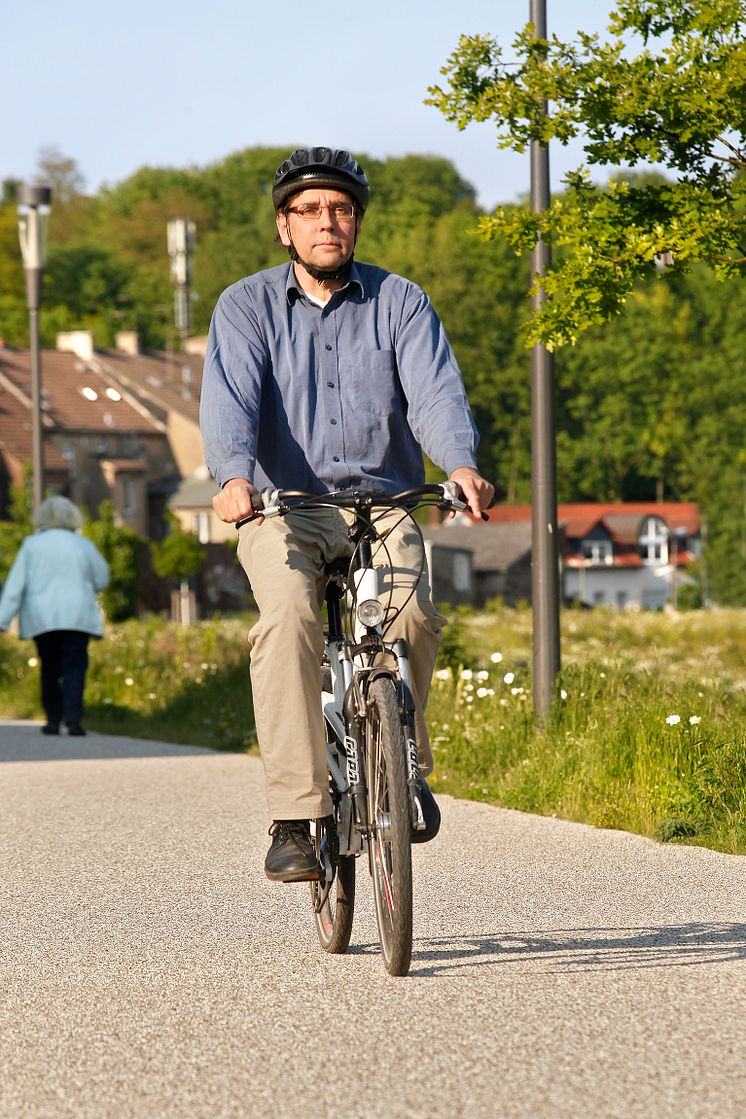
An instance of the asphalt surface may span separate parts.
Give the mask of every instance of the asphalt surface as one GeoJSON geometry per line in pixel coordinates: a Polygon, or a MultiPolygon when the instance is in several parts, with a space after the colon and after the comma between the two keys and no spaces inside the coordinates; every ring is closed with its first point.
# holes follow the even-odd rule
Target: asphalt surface
{"type": "Polygon", "coordinates": [[[155,1119],[354,1117],[358,1119],[505,1119],[724,1118],[746,1116],[746,860],[442,797],[443,828],[437,841],[415,849],[416,941],[410,977],[388,978],[377,950],[369,877],[361,866],[353,943],[347,956],[327,957],[317,946],[305,886],[271,885],[262,874],[268,822],[257,759],[93,734],[84,739],[43,739],[37,725],[0,723],[0,1116],[4,1119],[155,1119]]]}

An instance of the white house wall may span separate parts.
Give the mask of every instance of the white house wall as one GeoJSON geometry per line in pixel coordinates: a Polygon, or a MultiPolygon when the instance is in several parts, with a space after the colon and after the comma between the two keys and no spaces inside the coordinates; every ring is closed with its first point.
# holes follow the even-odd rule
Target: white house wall
{"type": "Polygon", "coordinates": [[[565,567],[563,573],[564,597],[591,606],[603,605],[621,608],[662,609],[672,596],[673,565],[663,564],[658,566],[645,566],[634,568],[592,567],[579,568],[565,567]]]}

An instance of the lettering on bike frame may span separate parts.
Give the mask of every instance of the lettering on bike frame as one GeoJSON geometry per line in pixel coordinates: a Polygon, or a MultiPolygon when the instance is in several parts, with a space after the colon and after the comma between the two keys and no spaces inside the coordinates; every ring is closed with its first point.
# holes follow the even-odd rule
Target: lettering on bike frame
{"type": "Polygon", "coordinates": [[[345,734],[344,743],[347,761],[347,775],[348,785],[351,787],[358,786],[360,779],[358,764],[358,751],[355,739],[345,734]]]}

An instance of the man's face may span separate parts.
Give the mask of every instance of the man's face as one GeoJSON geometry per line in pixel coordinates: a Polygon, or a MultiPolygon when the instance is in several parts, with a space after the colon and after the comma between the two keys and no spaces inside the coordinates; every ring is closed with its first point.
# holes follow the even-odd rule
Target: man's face
{"type": "Polygon", "coordinates": [[[325,188],[310,188],[293,195],[288,214],[278,213],[276,217],[278,232],[284,246],[289,247],[291,239],[301,261],[323,270],[335,270],[345,264],[352,254],[355,246],[358,221],[350,196],[341,191],[325,188]],[[301,216],[313,211],[314,207],[322,207],[319,217],[301,216]],[[348,208],[352,214],[342,213],[348,208]]]}

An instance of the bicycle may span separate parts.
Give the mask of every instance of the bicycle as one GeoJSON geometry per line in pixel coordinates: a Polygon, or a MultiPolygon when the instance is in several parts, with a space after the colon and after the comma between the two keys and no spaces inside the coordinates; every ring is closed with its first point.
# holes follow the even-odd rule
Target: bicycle
{"type": "Polygon", "coordinates": [[[326,624],[321,700],[327,739],[327,761],[333,812],[328,822],[312,821],[312,833],[322,876],[309,884],[317,936],[323,949],[330,953],[344,953],[350,944],[355,902],[356,860],[366,853],[373,883],[376,918],[384,965],[391,976],[406,976],[411,961],[413,892],[411,853],[412,833],[425,829],[407,645],[405,640],[386,641],[386,632],[414,593],[425,568],[424,540],[413,514],[416,508],[430,504],[449,511],[468,508],[456,482],[418,486],[395,495],[340,491],[320,495],[297,491],[266,490],[252,498],[255,514],[241,522],[322,508],[351,510],[355,515],[349,533],[353,554],[326,565],[326,624]],[[421,565],[408,596],[398,607],[393,607],[393,581],[387,597],[379,584],[378,556],[388,557],[386,545],[375,525],[394,508],[417,527],[422,547],[421,565]]]}

